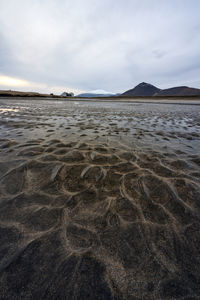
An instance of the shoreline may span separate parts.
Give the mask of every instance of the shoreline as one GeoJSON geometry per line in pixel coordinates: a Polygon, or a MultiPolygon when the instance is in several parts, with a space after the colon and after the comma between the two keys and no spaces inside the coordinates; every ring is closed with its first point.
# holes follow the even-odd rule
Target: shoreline
{"type": "Polygon", "coordinates": [[[21,100],[48,101],[60,101],[64,103],[67,102],[74,102],[78,101],[85,102],[99,102],[126,103],[138,103],[145,104],[143,103],[160,104],[169,104],[196,105],[200,105],[200,97],[196,99],[196,96],[194,101],[193,99],[195,98],[191,97],[175,97],[155,98],[146,97],[138,98],[130,98],[126,97],[117,99],[105,98],[76,98],[77,97],[71,98],[64,98],[56,97],[52,98],[50,97],[24,97],[18,96],[20,97],[0,97],[0,101],[3,100],[7,100],[16,101],[21,100]]]}

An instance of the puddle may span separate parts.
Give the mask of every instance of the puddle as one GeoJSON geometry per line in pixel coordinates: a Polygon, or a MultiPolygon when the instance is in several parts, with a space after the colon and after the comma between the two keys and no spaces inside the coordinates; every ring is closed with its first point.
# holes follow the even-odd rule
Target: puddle
{"type": "Polygon", "coordinates": [[[0,108],[0,113],[14,112],[18,112],[19,110],[20,109],[12,108],[0,108]]]}

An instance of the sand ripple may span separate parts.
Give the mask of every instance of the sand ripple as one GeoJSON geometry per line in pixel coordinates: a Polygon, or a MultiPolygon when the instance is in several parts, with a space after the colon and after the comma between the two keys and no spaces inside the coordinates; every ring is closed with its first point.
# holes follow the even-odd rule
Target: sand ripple
{"type": "Polygon", "coordinates": [[[0,207],[1,217],[0,225],[1,241],[0,254],[2,258],[1,271],[2,299],[16,299],[17,295],[30,299],[29,292],[36,298],[39,294],[41,299],[50,299],[55,292],[58,299],[84,299],[84,297],[103,299],[141,299],[141,295],[150,299],[162,298],[167,299],[179,298],[190,294],[192,290],[199,291],[199,260],[200,200],[199,179],[190,174],[195,171],[195,159],[187,161],[176,157],[168,159],[143,152],[116,149],[98,144],[81,143],[65,144],[58,140],[52,140],[46,145],[40,140],[37,145],[21,144],[19,148],[12,142],[8,147],[15,147],[16,159],[12,161],[1,161],[0,193],[1,197],[0,207]]]}
{"type": "MultiPolygon", "coordinates": [[[[30,114],[30,120],[26,121],[26,116],[19,121],[8,123],[7,128],[12,128],[13,138],[3,136],[0,140],[0,299],[8,300],[21,299],[134,299],[198,299],[200,292],[200,188],[199,154],[189,149],[196,144],[196,136],[188,134],[183,137],[172,131],[173,117],[169,114],[165,122],[169,122],[170,132],[166,134],[162,129],[153,131],[159,122],[159,118],[153,120],[142,111],[124,118],[122,113],[120,127],[115,114],[107,126],[95,124],[90,114],[86,115],[89,121],[84,123],[82,118],[74,113],[70,115],[68,123],[58,128],[65,128],[62,138],[56,132],[55,126],[40,114],[30,114]],[[168,141],[184,138],[184,144],[190,136],[194,144],[187,143],[184,149],[175,149],[166,144],[160,149],[150,142],[145,145],[135,142],[142,139],[146,141],[153,136],[160,142],[162,137],[168,141]],[[26,138],[21,136],[26,130],[35,130],[34,116],[38,116],[37,126],[43,129],[37,136],[31,135],[26,138]],[[127,123],[133,122],[135,118],[140,118],[140,129],[134,122],[134,131],[129,132],[127,123]],[[126,134],[132,143],[124,143],[121,133],[126,134]],[[149,127],[142,128],[143,122],[149,122],[149,127]],[[119,138],[110,138],[114,133],[119,134],[119,138]],[[72,121],[76,117],[76,127],[72,121]],[[89,134],[90,129],[95,133],[89,134]]],[[[100,115],[93,111],[94,120],[100,115]]],[[[102,120],[107,119],[104,114],[102,110],[102,120]]],[[[2,127],[6,122],[2,117],[2,127]]],[[[54,118],[60,118],[58,113],[54,118]]]]}

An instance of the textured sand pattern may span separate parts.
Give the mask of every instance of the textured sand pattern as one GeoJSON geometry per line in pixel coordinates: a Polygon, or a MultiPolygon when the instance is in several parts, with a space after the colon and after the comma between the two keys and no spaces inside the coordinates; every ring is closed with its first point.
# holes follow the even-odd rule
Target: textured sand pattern
{"type": "MultiPolygon", "coordinates": [[[[47,111],[36,103],[29,111],[25,107],[23,112],[8,110],[3,112],[1,120],[0,161],[0,299],[146,299],[199,299],[200,291],[200,159],[197,146],[199,142],[199,125],[198,116],[185,108],[184,118],[190,115],[193,126],[180,130],[161,130],[155,119],[145,127],[145,112],[138,110],[137,117],[140,122],[137,131],[133,133],[130,126],[124,126],[122,120],[126,116],[120,112],[121,122],[115,121],[116,115],[103,108],[104,112],[99,116],[90,109],[84,113],[99,121],[99,125],[75,113],[75,107],[67,112],[74,115],[74,122],[68,114],[63,122],[53,122],[60,115],[63,119],[63,112],[54,107],[56,114],[50,118],[47,111]],[[157,144],[154,138],[160,139],[157,144]]],[[[163,116],[163,122],[169,122],[169,117],[163,116]]],[[[127,121],[131,114],[127,112],[127,121]]]]}

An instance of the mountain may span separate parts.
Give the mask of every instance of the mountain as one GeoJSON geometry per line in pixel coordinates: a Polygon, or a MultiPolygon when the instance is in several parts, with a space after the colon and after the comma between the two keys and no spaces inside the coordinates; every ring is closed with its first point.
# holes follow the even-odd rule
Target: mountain
{"type": "Polygon", "coordinates": [[[123,93],[122,96],[152,96],[160,91],[160,89],[148,83],[142,82],[134,88],[123,93]]]}
{"type": "Polygon", "coordinates": [[[146,97],[155,96],[196,96],[200,95],[200,89],[194,88],[189,87],[185,86],[174,87],[166,89],[160,89],[150,84],[143,82],[142,82],[134,88],[123,93],[121,96],[144,96],[142,97],[148,96],[146,97]]]}
{"type": "Polygon", "coordinates": [[[180,87],[175,87],[162,90],[155,94],[155,96],[193,96],[200,95],[200,89],[192,88],[185,86],[178,86],[180,87]]]}
{"type": "Polygon", "coordinates": [[[92,97],[90,98],[97,97],[106,97],[115,96],[112,94],[102,94],[88,93],[83,93],[76,96],[77,97],[92,97]]]}

